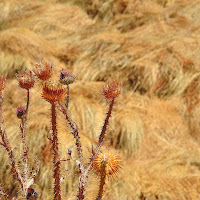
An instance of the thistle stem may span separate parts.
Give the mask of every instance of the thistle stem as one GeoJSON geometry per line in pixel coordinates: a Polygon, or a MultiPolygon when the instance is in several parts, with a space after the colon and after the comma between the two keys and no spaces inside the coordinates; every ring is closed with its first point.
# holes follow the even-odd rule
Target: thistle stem
{"type": "Polygon", "coordinates": [[[52,126],[52,140],[51,140],[53,152],[53,169],[54,187],[54,200],[61,200],[61,196],[60,179],[60,162],[59,158],[58,143],[58,134],[57,130],[56,113],[56,109],[55,104],[53,101],[51,104],[51,114],[52,120],[51,118],[52,126]]]}
{"type": "Polygon", "coordinates": [[[101,174],[100,183],[98,195],[96,199],[97,200],[101,200],[102,198],[103,192],[103,188],[105,184],[106,174],[106,162],[103,162],[101,166],[101,174]]]}
{"type": "Polygon", "coordinates": [[[99,138],[98,143],[95,149],[95,152],[99,150],[97,149],[100,149],[101,146],[104,138],[105,136],[106,130],[109,123],[109,118],[111,117],[111,113],[113,108],[114,102],[114,98],[113,98],[109,106],[109,107],[105,121],[100,135],[99,138]]]}
{"type": "Polygon", "coordinates": [[[27,99],[26,112],[26,116],[28,113],[29,106],[30,100],[30,92],[28,88],[27,93],[27,99]]]}
{"type": "Polygon", "coordinates": [[[69,101],[69,85],[67,85],[67,93],[66,104],[66,108],[68,111],[69,101]]]}
{"type": "Polygon", "coordinates": [[[82,145],[81,143],[79,134],[77,126],[75,127],[74,123],[72,121],[69,116],[68,112],[67,111],[62,105],[63,104],[59,103],[60,106],[62,111],[65,116],[66,120],[67,120],[69,125],[70,125],[72,129],[72,133],[76,141],[75,143],[77,148],[77,153],[80,161],[80,165],[79,168],[80,172],[84,170],[84,163],[83,154],[82,145]]]}
{"type": "Polygon", "coordinates": [[[88,174],[91,169],[93,163],[95,158],[100,150],[103,140],[104,139],[108,124],[109,124],[109,119],[111,116],[112,111],[114,103],[114,98],[113,98],[109,106],[109,107],[106,118],[105,119],[103,127],[99,137],[98,143],[95,149],[91,158],[90,157],[90,161],[85,169],[84,173],[80,176],[79,180],[77,200],[83,200],[84,198],[84,194],[86,187],[88,178],[88,174]]]}
{"type": "MultiPolygon", "coordinates": [[[[21,134],[23,147],[23,154],[22,159],[24,163],[24,178],[27,182],[28,178],[28,153],[29,149],[27,144],[26,141],[26,130],[27,120],[26,118],[21,120],[23,122],[20,125],[21,134]]],[[[25,194],[26,194],[28,189],[29,188],[24,188],[25,191],[22,192],[25,194]]]]}
{"type": "MultiPolygon", "coordinates": [[[[27,119],[28,111],[30,99],[30,93],[28,88],[27,91],[27,98],[26,113],[25,118],[22,118],[21,121],[20,127],[22,140],[23,148],[23,157],[22,157],[24,164],[24,172],[25,180],[28,180],[28,153],[29,149],[27,144],[26,141],[26,135],[27,119]]],[[[28,188],[23,188],[27,191],[24,191],[24,193],[27,193],[28,188]]]]}
{"type": "MultiPolygon", "coordinates": [[[[10,146],[9,142],[7,138],[6,132],[3,129],[3,123],[2,110],[2,106],[0,103],[0,135],[2,139],[2,143],[8,153],[8,155],[11,165],[11,171],[14,177],[19,183],[21,187],[21,190],[24,191],[24,188],[23,183],[19,174],[17,170],[16,165],[15,157],[13,151],[10,146]]],[[[4,98],[2,96],[2,93],[0,93],[0,98],[4,98]]]]}

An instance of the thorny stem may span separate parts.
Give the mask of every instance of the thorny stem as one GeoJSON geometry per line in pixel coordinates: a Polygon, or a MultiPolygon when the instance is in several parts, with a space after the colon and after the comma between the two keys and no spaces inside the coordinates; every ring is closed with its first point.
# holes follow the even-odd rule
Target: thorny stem
{"type": "Polygon", "coordinates": [[[83,200],[84,198],[84,193],[87,185],[88,175],[89,171],[90,171],[95,158],[97,155],[101,147],[103,140],[105,136],[106,130],[109,123],[109,119],[111,115],[112,110],[114,103],[114,98],[113,98],[109,106],[109,107],[106,118],[105,119],[103,127],[101,133],[99,137],[99,140],[97,145],[95,149],[91,158],[90,157],[90,161],[85,169],[84,174],[83,172],[79,179],[79,183],[78,187],[79,189],[77,197],[77,200],[83,200]]]}
{"type": "Polygon", "coordinates": [[[98,143],[95,149],[91,158],[90,157],[90,162],[88,163],[87,170],[89,171],[93,163],[93,162],[99,151],[103,142],[103,140],[105,136],[106,130],[109,123],[109,119],[111,116],[112,109],[114,104],[114,98],[113,98],[109,106],[109,107],[106,118],[105,119],[103,127],[101,133],[99,137],[98,143]]]}
{"type": "Polygon", "coordinates": [[[97,200],[101,200],[102,198],[103,192],[103,188],[105,184],[106,174],[106,163],[107,162],[103,161],[101,167],[101,174],[100,183],[98,195],[96,199],[97,200]]]}
{"type": "MultiPolygon", "coordinates": [[[[24,163],[24,171],[25,179],[27,182],[28,178],[28,153],[29,149],[27,144],[26,141],[26,134],[27,120],[28,110],[29,106],[30,98],[29,88],[27,91],[27,101],[26,110],[26,114],[25,118],[21,120],[22,123],[20,125],[21,134],[23,147],[23,155],[22,159],[24,163]]],[[[24,188],[26,191],[23,192],[27,193],[27,189],[29,188],[24,188]]]]}
{"type": "Polygon", "coordinates": [[[27,93],[27,99],[26,112],[26,117],[28,114],[28,112],[30,100],[30,92],[28,88],[27,93]]]}
{"type": "MultiPolygon", "coordinates": [[[[28,178],[28,153],[29,149],[27,144],[26,141],[26,129],[27,121],[26,119],[22,119],[22,123],[20,125],[21,134],[23,147],[23,154],[22,159],[24,163],[24,178],[27,182],[28,178]]],[[[23,192],[26,194],[27,192],[28,187],[27,189],[27,187],[23,189],[27,190],[23,192]]]]}
{"type": "Polygon", "coordinates": [[[109,106],[109,107],[105,121],[102,129],[101,134],[100,134],[98,143],[95,149],[95,153],[99,153],[97,151],[99,150],[102,144],[103,140],[105,136],[106,130],[109,123],[109,119],[111,115],[112,110],[114,103],[114,98],[113,98],[109,106]]]}
{"type": "MultiPolygon", "coordinates": [[[[11,170],[13,175],[19,183],[21,187],[22,191],[24,191],[24,188],[23,183],[19,174],[18,173],[16,166],[15,157],[13,153],[13,150],[11,148],[8,140],[5,131],[3,131],[3,124],[2,109],[2,105],[0,105],[0,135],[2,139],[3,145],[8,153],[8,156],[10,160],[11,166],[11,170]]],[[[4,98],[2,96],[2,93],[0,93],[0,98],[4,98]]]]}
{"type": "Polygon", "coordinates": [[[66,103],[65,106],[66,104],[66,108],[68,111],[69,101],[69,85],[67,85],[67,94],[66,103]]]}
{"type": "Polygon", "coordinates": [[[61,200],[61,196],[60,179],[60,164],[58,148],[58,134],[57,130],[56,113],[56,109],[55,104],[53,101],[51,104],[51,114],[52,120],[51,118],[52,126],[52,131],[53,137],[51,141],[53,150],[53,169],[54,187],[54,200],[61,200]]]}
{"type": "Polygon", "coordinates": [[[83,200],[84,198],[84,194],[86,187],[88,178],[88,174],[91,169],[94,159],[97,155],[101,147],[103,140],[105,136],[106,130],[109,123],[109,119],[111,115],[112,110],[114,103],[114,98],[113,98],[109,106],[109,108],[107,114],[102,130],[100,134],[98,143],[88,164],[86,168],[84,167],[83,160],[83,153],[81,145],[80,138],[78,135],[78,130],[70,118],[68,113],[66,109],[63,107],[61,103],[59,103],[61,110],[72,129],[72,134],[73,134],[75,139],[76,139],[77,152],[80,160],[81,165],[79,168],[81,172],[81,175],[79,179],[78,189],[77,200],[83,200]],[[82,169],[84,170],[81,170],[82,169]]]}
{"type": "Polygon", "coordinates": [[[59,103],[60,106],[62,111],[65,116],[66,120],[67,120],[69,125],[70,125],[72,129],[72,133],[76,141],[75,144],[76,144],[78,156],[80,161],[80,164],[79,169],[81,173],[84,169],[84,165],[83,152],[81,143],[79,134],[78,129],[78,127],[74,125],[74,124],[70,118],[68,113],[66,109],[65,109],[61,103],[59,103]]]}

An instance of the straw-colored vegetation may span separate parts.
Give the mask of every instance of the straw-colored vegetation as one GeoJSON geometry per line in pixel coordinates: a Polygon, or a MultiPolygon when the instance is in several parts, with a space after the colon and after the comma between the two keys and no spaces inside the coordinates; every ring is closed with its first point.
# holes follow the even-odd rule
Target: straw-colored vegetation
{"type": "MultiPolygon", "coordinates": [[[[123,161],[123,168],[115,179],[107,179],[103,199],[108,200],[196,200],[200,199],[200,81],[200,0],[118,0],[96,1],[86,0],[2,0],[0,4],[0,75],[6,75],[9,79],[4,91],[5,101],[3,107],[4,119],[7,133],[15,152],[19,152],[19,120],[16,116],[16,107],[26,104],[26,93],[16,85],[15,74],[22,69],[32,69],[36,61],[48,61],[53,63],[55,73],[62,69],[67,69],[76,76],[76,81],[70,88],[69,110],[72,118],[78,125],[85,158],[91,156],[91,141],[94,145],[101,130],[106,111],[106,103],[100,94],[100,90],[104,83],[113,79],[122,81],[123,87],[123,94],[117,98],[108,130],[106,136],[105,148],[111,143],[110,150],[117,150],[123,161]]],[[[40,163],[40,171],[35,181],[34,188],[39,192],[41,200],[53,199],[52,190],[51,150],[49,142],[46,136],[50,128],[50,107],[41,97],[38,86],[31,91],[31,102],[27,137],[33,162],[36,155],[40,163]]],[[[63,176],[67,176],[62,183],[62,196],[67,200],[75,199],[77,189],[78,177],[77,169],[74,161],[70,160],[62,163],[63,176]]],[[[11,175],[9,163],[6,153],[0,145],[0,184],[4,185],[6,190],[17,196],[19,188],[11,175]]],[[[60,113],[58,123],[61,158],[66,159],[68,147],[72,149],[73,157],[77,156],[73,139],[60,113]]],[[[96,197],[98,190],[98,179],[94,174],[89,181],[86,199],[90,200],[96,197]]]]}

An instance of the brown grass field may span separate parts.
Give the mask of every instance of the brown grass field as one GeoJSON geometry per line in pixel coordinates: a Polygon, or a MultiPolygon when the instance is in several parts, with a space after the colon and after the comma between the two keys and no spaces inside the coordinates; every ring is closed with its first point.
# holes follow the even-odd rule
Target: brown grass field
{"type": "MultiPolygon", "coordinates": [[[[47,61],[53,64],[56,77],[61,69],[67,69],[77,77],[76,82],[70,87],[70,99],[69,110],[72,118],[79,126],[81,141],[83,145],[85,160],[89,158],[90,154],[91,142],[95,143],[100,132],[107,109],[106,102],[99,92],[105,82],[115,79],[123,82],[123,92],[116,100],[109,128],[107,132],[105,146],[111,143],[110,151],[115,151],[120,155],[123,165],[121,172],[115,177],[106,180],[103,200],[200,200],[200,19],[200,0],[70,0],[0,0],[0,75],[7,76],[8,81],[4,92],[5,100],[3,111],[6,130],[10,141],[17,155],[20,143],[19,136],[19,120],[16,116],[16,107],[26,104],[26,94],[17,84],[15,75],[20,69],[31,70],[37,61],[47,61]]],[[[46,135],[50,128],[50,108],[48,103],[42,99],[38,87],[31,89],[31,99],[27,138],[31,155],[35,155],[40,163],[40,170],[33,186],[40,195],[39,200],[48,200],[53,199],[52,184],[52,167],[50,145],[46,135]]],[[[74,200],[77,191],[78,175],[74,161],[62,162],[63,175],[69,175],[62,183],[62,194],[63,200],[74,200]]],[[[17,182],[12,177],[6,151],[0,145],[0,184],[13,195],[21,199],[17,182]]],[[[60,152],[62,158],[66,157],[68,148],[72,147],[72,153],[76,154],[73,136],[70,135],[61,114],[58,121],[60,152]]],[[[99,180],[93,174],[89,180],[86,196],[86,200],[94,200],[97,194],[99,180]]]]}

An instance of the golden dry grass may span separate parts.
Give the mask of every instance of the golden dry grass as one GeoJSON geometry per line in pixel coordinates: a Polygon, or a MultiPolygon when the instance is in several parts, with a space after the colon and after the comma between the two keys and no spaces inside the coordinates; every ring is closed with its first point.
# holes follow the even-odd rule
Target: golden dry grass
{"type": "MultiPolygon", "coordinates": [[[[18,146],[20,141],[18,125],[19,121],[15,115],[16,107],[26,105],[26,93],[19,87],[14,79],[17,72],[22,69],[31,70],[36,61],[48,61],[54,64],[54,79],[58,79],[58,72],[63,68],[68,69],[77,77],[77,81],[70,87],[70,100],[69,109],[72,119],[78,124],[86,161],[90,155],[91,142],[95,145],[107,110],[107,104],[100,93],[105,81],[115,79],[123,82],[123,94],[117,98],[103,148],[111,144],[110,149],[118,151],[124,162],[122,171],[117,178],[107,180],[103,199],[136,200],[153,199],[166,200],[200,200],[200,165],[199,108],[199,93],[200,85],[196,85],[195,94],[190,96],[189,91],[193,89],[194,83],[199,81],[200,72],[199,63],[199,39],[200,33],[199,12],[200,0],[144,0],[140,1],[132,0],[86,1],[72,0],[68,1],[62,0],[52,1],[32,0],[28,2],[24,0],[0,1],[0,75],[6,75],[10,78],[4,91],[5,101],[3,107],[6,131],[13,147],[18,146]],[[189,109],[189,102],[194,106],[189,109]]],[[[50,129],[49,106],[47,102],[40,97],[39,84],[31,92],[31,99],[28,129],[28,136],[30,151],[40,160],[40,171],[34,186],[41,196],[41,200],[52,199],[51,160],[51,152],[48,139],[45,137],[50,129]]],[[[68,170],[63,175],[71,174],[62,182],[63,199],[75,199],[77,187],[78,175],[74,161],[62,162],[62,170],[68,170]]],[[[74,141],[60,113],[58,119],[59,138],[61,157],[66,159],[68,148],[72,148],[74,158],[76,155],[74,141]]],[[[6,153],[1,147],[0,152],[0,181],[8,190],[17,195],[18,188],[16,183],[12,178],[6,153]]],[[[94,199],[97,193],[97,177],[92,176],[89,181],[88,191],[86,199],[94,199]]],[[[17,147],[15,152],[19,154],[17,147]]]]}

